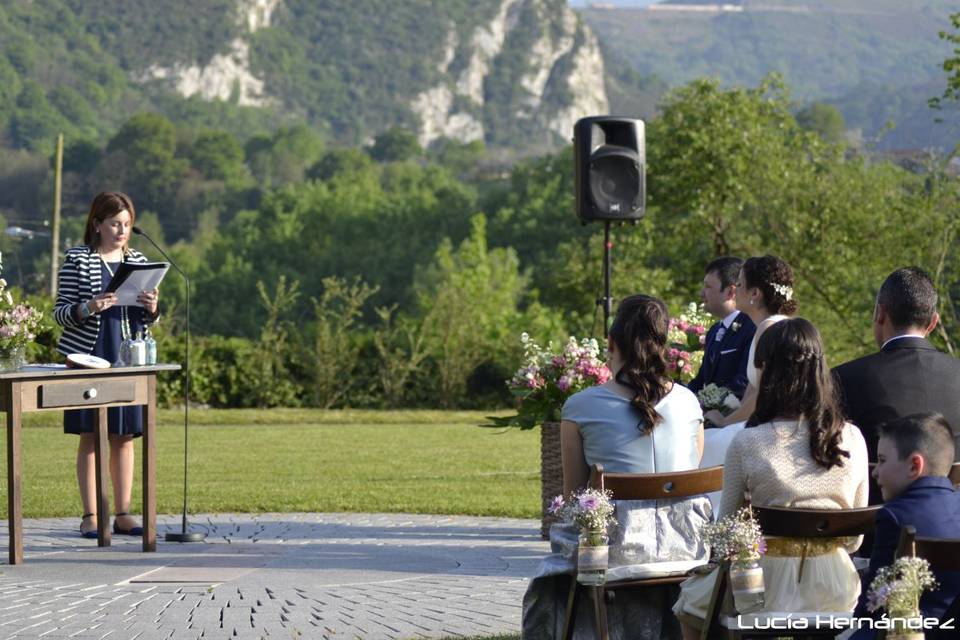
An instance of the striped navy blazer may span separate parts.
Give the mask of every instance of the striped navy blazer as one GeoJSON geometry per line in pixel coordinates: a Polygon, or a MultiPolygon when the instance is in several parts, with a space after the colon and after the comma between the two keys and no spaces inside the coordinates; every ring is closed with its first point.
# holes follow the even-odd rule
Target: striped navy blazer
{"type": "MultiPolygon", "coordinates": [[[[61,354],[67,355],[73,353],[92,354],[100,328],[100,314],[94,314],[81,321],[77,320],[77,307],[103,291],[101,276],[101,261],[99,255],[90,246],[82,245],[68,250],[58,276],[58,291],[54,309],[55,322],[64,327],[57,349],[61,354]]],[[[147,262],[147,258],[136,250],[128,249],[122,261],[137,263],[147,262]]],[[[144,325],[156,321],[144,308],[132,307],[131,312],[142,312],[144,325]]]]}

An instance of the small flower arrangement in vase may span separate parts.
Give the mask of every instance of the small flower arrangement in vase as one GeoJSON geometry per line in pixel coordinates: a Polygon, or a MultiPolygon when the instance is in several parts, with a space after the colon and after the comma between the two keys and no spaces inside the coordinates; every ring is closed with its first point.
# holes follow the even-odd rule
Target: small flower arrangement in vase
{"type": "Polygon", "coordinates": [[[728,415],[740,407],[740,401],[734,393],[728,388],[711,383],[705,386],[697,393],[697,397],[700,404],[704,411],[715,410],[720,411],[724,416],[728,415]]]}
{"type": "Polygon", "coordinates": [[[578,526],[580,530],[578,541],[577,581],[586,585],[601,585],[605,583],[609,554],[609,546],[608,527],[615,522],[614,507],[611,501],[612,494],[608,491],[586,488],[572,495],[566,503],[561,495],[556,496],[552,501],[549,509],[551,513],[566,522],[578,526]]]}
{"type": "Polygon", "coordinates": [[[38,310],[26,303],[17,303],[8,289],[6,280],[0,277],[0,371],[8,371],[18,369],[24,365],[26,348],[36,337],[36,333],[40,330],[43,314],[38,310]]]}
{"type": "Polygon", "coordinates": [[[522,365],[507,382],[510,392],[519,402],[517,415],[505,417],[489,417],[494,426],[517,426],[528,429],[546,422],[558,421],[560,410],[568,397],[581,390],[604,383],[610,378],[610,373],[600,356],[600,349],[596,339],[577,339],[571,336],[561,349],[557,350],[551,341],[545,349],[541,347],[524,332],[520,338],[525,352],[522,365]]]}
{"type": "Polygon", "coordinates": [[[744,507],[735,513],[727,516],[714,523],[708,523],[701,528],[701,534],[706,544],[712,547],[714,557],[730,562],[730,579],[736,610],[742,614],[753,612],[763,608],[764,604],[764,589],[763,572],[759,564],[760,556],[766,552],[766,546],[759,525],[754,518],[750,507],[744,507]]]}
{"type": "Polygon", "coordinates": [[[867,598],[868,611],[875,612],[882,608],[886,609],[890,626],[887,638],[904,640],[916,638],[922,640],[924,634],[921,627],[908,624],[911,619],[919,621],[920,615],[919,601],[922,592],[936,588],[937,584],[926,559],[915,557],[902,557],[895,560],[892,565],[881,568],[871,583],[867,598]]]}
{"type": "Polygon", "coordinates": [[[668,350],[667,355],[668,371],[674,380],[684,383],[690,382],[695,376],[702,362],[704,353],[704,345],[709,319],[702,306],[691,302],[678,318],[670,318],[668,332],[668,350]]]}

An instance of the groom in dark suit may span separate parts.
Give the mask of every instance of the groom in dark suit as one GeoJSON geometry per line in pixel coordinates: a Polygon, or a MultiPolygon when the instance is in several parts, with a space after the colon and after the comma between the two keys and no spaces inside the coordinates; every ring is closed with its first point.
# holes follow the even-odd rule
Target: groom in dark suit
{"type": "Polygon", "coordinates": [[[730,389],[738,398],[742,398],[747,384],[746,371],[750,346],[756,329],[754,324],[746,314],[737,311],[735,300],[737,279],[744,260],[734,257],[722,257],[714,260],[706,267],[701,296],[706,311],[720,320],[711,327],[705,337],[705,353],[700,369],[687,388],[696,393],[710,383],[730,389]]]}
{"type": "MultiPolygon", "coordinates": [[[[921,268],[907,267],[896,270],[883,283],[877,297],[873,320],[875,340],[881,351],[835,367],[833,377],[838,383],[846,416],[861,429],[867,444],[870,462],[877,461],[877,425],[915,413],[942,413],[951,425],[960,425],[960,359],[937,350],[925,337],[935,328],[939,320],[937,311],[938,297],[931,279],[921,268]]],[[[956,450],[960,456],[960,428],[955,433],[956,450]]]]}

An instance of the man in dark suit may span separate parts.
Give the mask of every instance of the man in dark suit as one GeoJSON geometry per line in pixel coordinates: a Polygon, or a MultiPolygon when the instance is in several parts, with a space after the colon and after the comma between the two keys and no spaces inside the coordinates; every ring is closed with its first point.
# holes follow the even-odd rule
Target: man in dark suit
{"type": "Polygon", "coordinates": [[[738,398],[742,398],[747,385],[746,371],[750,347],[756,328],[749,316],[736,310],[736,284],[743,260],[733,257],[722,257],[714,260],[706,267],[701,296],[706,311],[720,320],[711,327],[705,337],[705,353],[700,369],[687,388],[696,393],[710,383],[730,389],[738,398]]]}
{"type": "MultiPolygon", "coordinates": [[[[837,366],[832,372],[838,384],[846,416],[861,429],[867,444],[870,462],[877,460],[877,425],[915,413],[942,413],[951,425],[960,425],[960,359],[939,351],[925,338],[935,328],[939,319],[937,311],[938,297],[930,277],[919,267],[907,267],[896,270],[885,280],[878,293],[873,320],[875,339],[881,351],[837,366]]],[[[955,450],[960,453],[960,429],[955,436],[955,450]]],[[[872,501],[877,498],[872,486],[872,501]]]]}

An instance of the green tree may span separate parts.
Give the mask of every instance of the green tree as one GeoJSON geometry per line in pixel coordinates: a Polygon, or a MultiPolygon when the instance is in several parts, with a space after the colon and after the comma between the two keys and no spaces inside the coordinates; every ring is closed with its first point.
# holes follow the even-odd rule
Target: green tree
{"type": "Polygon", "coordinates": [[[329,180],[338,175],[369,171],[372,163],[371,156],[358,149],[332,149],[324,154],[308,171],[306,176],[310,179],[324,181],[329,180]]]}
{"type": "Polygon", "coordinates": [[[436,367],[438,401],[445,407],[455,406],[464,397],[469,378],[482,363],[495,360],[509,351],[513,333],[518,334],[520,314],[518,309],[527,281],[519,272],[519,262],[512,249],[487,249],[486,218],[478,214],[471,219],[471,234],[455,250],[450,240],[445,240],[436,251],[433,262],[418,273],[417,290],[425,342],[436,367]]]}
{"type": "Polygon", "coordinates": [[[54,137],[64,128],[66,123],[56,109],[51,106],[41,85],[31,80],[23,82],[23,87],[17,98],[15,111],[12,119],[11,130],[15,144],[31,150],[39,150],[46,151],[52,146],[54,137]]]}
{"type": "Polygon", "coordinates": [[[303,181],[307,169],[319,159],[323,151],[323,141],[320,135],[307,125],[298,125],[289,128],[281,127],[271,135],[259,135],[252,138],[246,143],[245,152],[247,164],[257,181],[264,187],[276,187],[303,181]]]}
{"type": "Polygon", "coordinates": [[[803,129],[817,133],[823,140],[829,143],[837,143],[842,141],[847,127],[843,116],[839,109],[832,105],[820,102],[814,102],[800,110],[796,115],[797,122],[803,129]]]}
{"type": "Polygon", "coordinates": [[[314,400],[319,407],[329,408],[342,403],[352,389],[362,343],[357,335],[364,305],[367,299],[376,292],[376,288],[369,286],[358,278],[349,283],[336,277],[323,278],[323,292],[319,299],[313,299],[316,327],[312,360],[314,364],[314,400]]]}
{"type": "Polygon", "coordinates": [[[166,219],[172,212],[174,199],[179,181],[188,166],[184,159],[176,157],[176,132],[172,123],[160,114],[144,113],[134,116],[125,122],[109,142],[101,166],[101,175],[126,192],[133,194],[138,208],[153,210],[166,219]]]}
{"type": "Polygon", "coordinates": [[[947,85],[942,96],[931,99],[931,106],[939,109],[942,105],[942,99],[953,101],[960,100],[960,12],[950,14],[951,30],[944,30],[939,33],[940,38],[954,47],[951,56],[945,59],[942,66],[947,75],[947,85]]]}
{"type": "Polygon", "coordinates": [[[375,136],[374,142],[369,151],[371,157],[377,161],[383,163],[407,160],[422,155],[422,150],[414,132],[400,127],[393,127],[375,136]]]}
{"type": "Polygon", "coordinates": [[[227,132],[219,131],[202,131],[190,146],[188,152],[191,166],[205,178],[211,180],[218,180],[234,184],[242,183],[247,176],[247,171],[244,165],[244,154],[243,149],[237,140],[227,132]]]}

